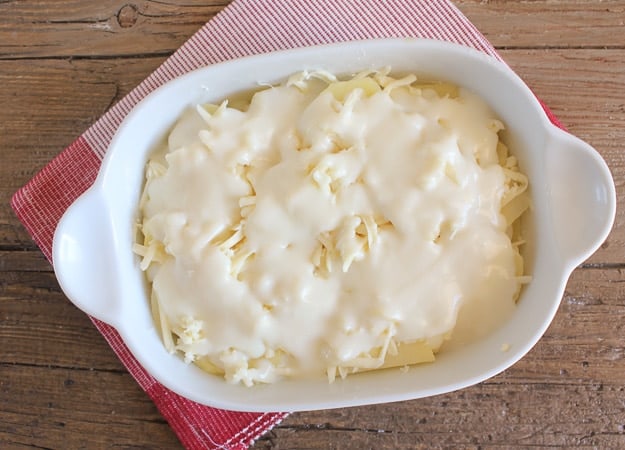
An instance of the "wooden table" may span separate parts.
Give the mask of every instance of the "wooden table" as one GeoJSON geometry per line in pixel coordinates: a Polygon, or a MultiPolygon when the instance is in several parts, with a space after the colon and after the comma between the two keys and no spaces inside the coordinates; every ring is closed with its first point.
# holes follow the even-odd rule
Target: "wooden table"
{"type": "MultiPolygon", "coordinates": [[[[96,119],[134,87],[201,26],[229,2],[217,0],[120,1],[52,0],[28,1],[0,1],[0,343],[0,449],[181,448],[177,438],[86,317],[62,295],[51,268],[9,208],[10,196],[96,119]]],[[[556,319],[538,345],[514,367],[478,386],[428,399],[366,407],[294,414],[257,442],[255,448],[427,448],[556,447],[625,448],[625,218],[619,210],[613,232],[600,250],[572,274],[556,319]]],[[[612,169],[620,199],[625,192],[625,0],[536,0],[532,2],[467,0],[455,2],[571,131],[597,148],[612,169]]]]}

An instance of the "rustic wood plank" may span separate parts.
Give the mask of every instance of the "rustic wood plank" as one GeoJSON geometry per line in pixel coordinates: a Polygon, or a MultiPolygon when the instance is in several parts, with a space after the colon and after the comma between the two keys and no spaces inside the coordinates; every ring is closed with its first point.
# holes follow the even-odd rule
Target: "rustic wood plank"
{"type": "Polygon", "coordinates": [[[35,250],[19,249],[21,250],[4,251],[0,250],[0,275],[4,272],[50,272],[53,270],[51,265],[40,251],[35,250]]]}
{"type": "Polygon", "coordinates": [[[430,448],[510,448],[550,447],[623,448],[625,442],[622,399],[625,387],[605,386],[589,389],[582,385],[556,388],[552,385],[497,385],[483,384],[457,393],[390,405],[376,405],[367,407],[293,414],[257,442],[254,448],[259,449],[305,448],[309,449],[340,448],[371,448],[394,449],[430,448]],[[317,438],[321,432],[329,437],[321,441],[317,438]]]}
{"type": "Polygon", "coordinates": [[[0,61],[0,101],[9,108],[3,108],[1,126],[3,147],[14,151],[17,163],[32,160],[33,155],[25,153],[25,147],[32,146],[34,156],[42,156],[40,162],[44,164],[61,149],[69,144],[108,109],[137,85],[163,62],[164,57],[103,60],[70,60],[0,61]]]}
{"type": "Polygon", "coordinates": [[[23,448],[75,449],[114,448],[182,448],[178,440],[151,400],[139,387],[128,373],[97,370],[77,370],[68,368],[25,366],[0,363],[0,447],[4,449],[23,448]]]}
{"type": "Polygon", "coordinates": [[[40,0],[35,2],[0,1],[0,59],[40,58],[45,57],[70,57],[75,58],[101,56],[107,57],[152,54],[165,55],[172,52],[230,2],[226,0],[155,1],[143,0],[131,2],[120,0],[88,1],[73,0],[69,1],[40,0]]]}
{"type": "MultiPolygon", "coordinates": [[[[94,369],[110,371],[125,372],[125,369],[87,316],[71,304],[60,290],[53,273],[30,271],[0,271],[3,280],[0,295],[0,340],[2,344],[0,363],[30,365],[63,367],[79,370],[89,370],[94,369]],[[101,347],[99,352],[92,353],[93,346],[101,347]]],[[[9,262],[20,258],[14,258],[9,252],[9,262]]],[[[15,262],[16,267],[25,262],[15,262]]]]}
{"type": "Polygon", "coordinates": [[[624,48],[625,42],[622,37],[625,17],[625,4],[619,0],[598,1],[590,0],[567,1],[563,0],[533,0],[529,1],[501,0],[455,0],[455,4],[475,25],[488,25],[479,27],[487,39],[497,47],[508,48],[602,48],[607,47],[624,48]]]}
{"type": "MultiPolygon", "coordinates": [[[[7,105],[0,109],[0,146],[3,156],[3,162],[0,166],[0,204],[8,205],[12,195],[104,113],[111,106],[128,93],[163,62],[164,57],[135,59],[74,61],[69,60],[0,61],[0,104],[7,105]]],[[[35,248],[28,235],[9,207],[0,209],[0,248],[11,249],[26,245],[30,248],[35,248]]]]}
{"type": "MultiPolygon", "coordinates": [[[[42,0],[35,2],[0,2],[0,58],[14,58],[120,56],[170,53],[177,48],[194,32],[230,2],[226,0],[160,1],[141,0],[130,3],[123,0],[89,1],[67,1],[42,0]],[[46,11],[45,17],[40,13],[46,11]]],[[[578,48],[623,47],[622,31],[625,8],[620,0],[598,2],[591,0],[580,1],[548,0],[521,2],[514,0],[503,1],[466,0],[454,2],[475,24],[489,24],[482,29],[487,38],[497,47],[520,48],[552,47],[578,48]]]]}

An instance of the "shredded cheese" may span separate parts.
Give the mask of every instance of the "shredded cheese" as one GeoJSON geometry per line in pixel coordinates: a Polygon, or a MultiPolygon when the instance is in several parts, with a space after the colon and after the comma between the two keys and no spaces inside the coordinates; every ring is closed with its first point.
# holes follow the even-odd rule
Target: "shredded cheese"
{"type": "Polygon", "coordinates": [[[326,375],[330,382],[361,371],[398,367],[405,372],[411,364],[432,362],[443,344],[458,335],[462,340],[488,332],[512,313],[521,286],[529,281],[520,252],[519,218],[530,206],[527,177],[520,171],[518,162],[498,136],[505,126],[478,97],[452,84],[420,81],[413,73],[396,79],[388,69],[364,72],[344,81],[323,70],[294,73],[284,84],[262,89],[250,98],[197,106],[184,113],[165,144],[146,164],[146,185],[141,198],[140,239],[133,247],[151,284],[153,313],[167,349],[208,372],[247,386],[286,378],[326,375]]]}

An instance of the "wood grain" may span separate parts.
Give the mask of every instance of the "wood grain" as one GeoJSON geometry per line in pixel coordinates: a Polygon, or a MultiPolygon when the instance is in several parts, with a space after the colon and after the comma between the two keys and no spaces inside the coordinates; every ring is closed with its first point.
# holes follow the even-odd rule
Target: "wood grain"
{"type": "Polygon", "coordinates": [[[0,5],[3,13],[0,19],[0,59],[65,58],[110,58],[122,56],[168,55],[176,49],[230,1],[203,1],[199,0],[183,1],[138,1],[128,2],[116,0],[90,1],[60,1],[48,0],[28,2],[10,1],[0,5]]]}
{"type": "Polygon", "coordinates": [[[625,7],[622,1],[616,0],[601,1],[589,0],[566,1],[560,0],[535,0],[523,1],[489,0],[467,0],[454,2],[480,30],[496,47],[512,49],[587,48],[624,48],[623,29],[625,22],[625,7]]]}
{"type": "MultiPolygon", "coordinates": [[[[12,194],[111,106],[133,88],[203,24],[230,2],[217,0],[91,1],[67,0],[0,1],[0,185],[0,449],[182,448],[174,434],[87,318],[71,304],[60,291],[51,268],[7,205],[12,194]]],[[[455,393],[409,402],[293,414],[255,444],[254,449],[295,449],[507,448],[625,448],[625,216],[619,207],[615,228],[601,249],[572,274],[556,318],[539,344],[515,366],[486,382],[455,393]]],[[[608,162],[615,178],[620,205],[625,194],[625,1],[539,0],[530,1],[474,0],[455,3],[498,48],[505,59],[572,132],[596,147],[608,162]]]]}

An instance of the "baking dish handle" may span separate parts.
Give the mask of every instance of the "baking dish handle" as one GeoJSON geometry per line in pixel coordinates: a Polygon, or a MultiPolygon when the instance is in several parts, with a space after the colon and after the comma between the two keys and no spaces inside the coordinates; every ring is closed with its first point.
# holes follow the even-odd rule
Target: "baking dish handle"
{"type": "Polygon", "coordinates": [[[113,242],[107,219],[108,210],[99,193],[95,189],[90,189],[77,199],[67,210],[61,219],[54,234],[52,256],[55,274],[62,290],[75,305],[86,313],[115,327],[115,317],[120,317],[115,300],[117,297],[116,260],[113,242]]]}
{"type": "Polygon", "coordinates": [[[549,200],[554,223],[555,237],[565,262],[569,263],[573,267],[578,265],[592,255],[606,239],[614,223],[616,208],[616,196],[614,182],[607,164],[593,147],[576,137],[558,128],[553,127],[550,142],[547,148],[546,161],[546,169],[549,200]]]}

